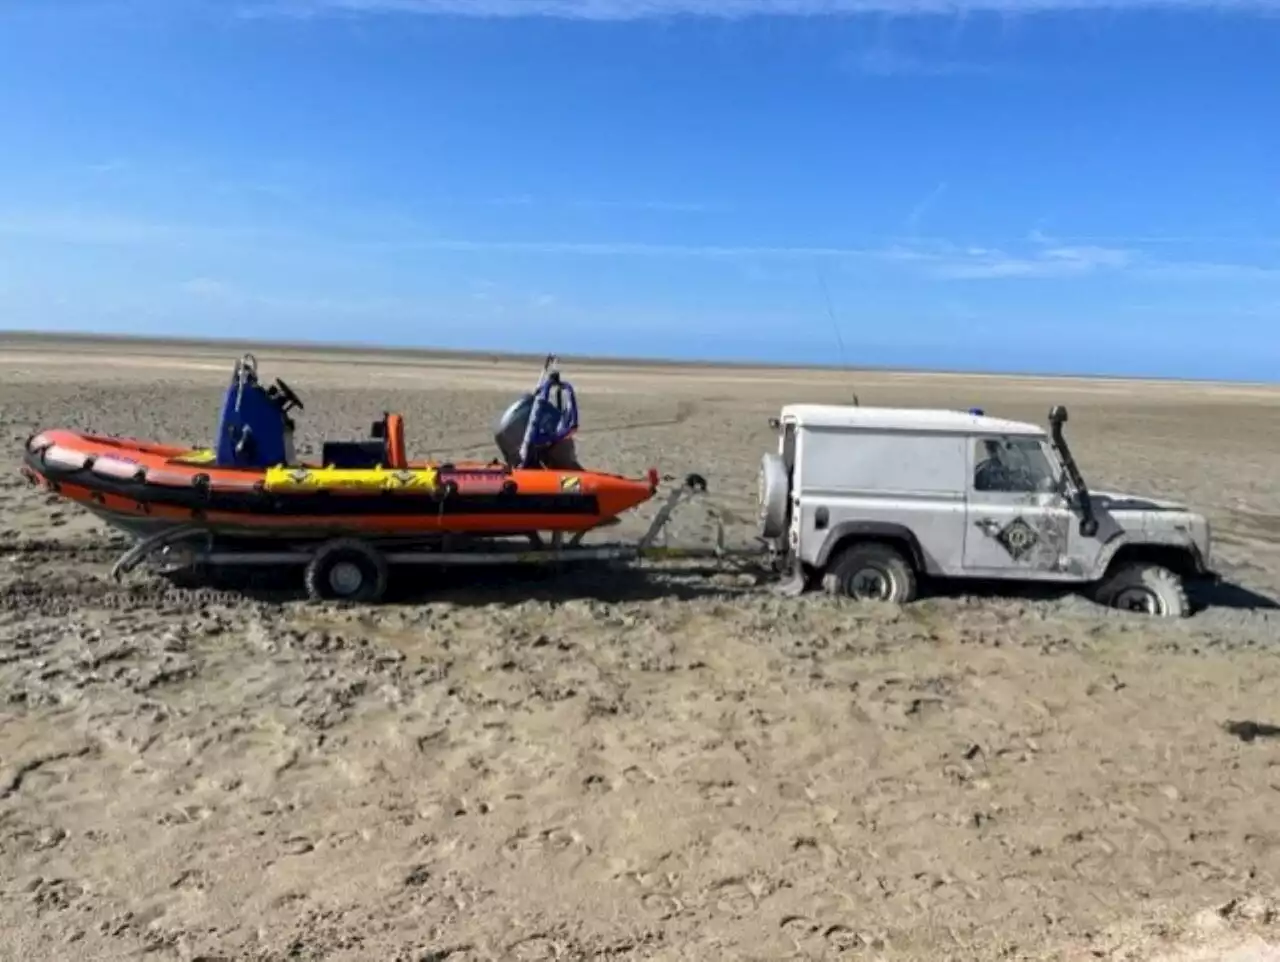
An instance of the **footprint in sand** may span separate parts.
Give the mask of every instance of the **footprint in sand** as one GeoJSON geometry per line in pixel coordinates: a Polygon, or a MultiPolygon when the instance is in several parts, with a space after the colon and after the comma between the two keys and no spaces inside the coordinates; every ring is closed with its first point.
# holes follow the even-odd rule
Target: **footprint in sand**
{"type": "Polygon", "coordinates": [[[843,953],[874,944],[875,940],[868,940],[848,926],[838,923],[825,923],[800,915],[789,915],[782,918],[780,927],[785,935],[791,939],[797,950],[807,955],[812,954],[821,955],[831,951],[843,953]]]}
{"type": "Polygon", "coordinates": [[[641,897],[640,902],[643,909],[660,921],[676,917],[684,910],[684,906],[680,899],[670,892],[648,892],[641,897]]]}
{"type": "Polygon", "coordinates": [[[528,937],[510,945],[508,949],[507,957],[522,962],[541,962],[541,960],[558,960],[568,957],[568,947],[563,941],[553,937],[539,934],[528,937]]]}
{"type": "Polygon", "coordinates": [[[737,918],[745,917],[758,911],[760,904],[781,887],[779,883],[765,876],[755,875],[749,877],[731,876],[718,880],[711,885],[707,893],[707,901],[719,913],[737,918]]]}
{"type": "Polygon", "coordinates": [[[203,805],[188,805],[175,808],[160,814],[156,819],[157,823],[164,826],[191,824],[206,819],[213,814],[213,810],[203,805]]]}
{"type": "Polygon", "coordinates": [[[699,793],[704,800],[716,806],[732,807],[740,805],[740,790],[736,783],[730,779],[700,782],[698,789],[699,793]]]}
{"type": "Polygon", "coordinates": [[[622,775],[622,780],[629,785],[639,787],[643,787],[655,784],[658,780],[656,776],[644,769],[638,766],[632,765],[623,770],[622,775]]]}
{"type": "Polygon", "coordinates": [[[540,853],[556,853],[565,851],[582,844],[583,840],[581,836],[571,830],[556,826],[531,833],[528,829],[522,828],[504,843],[503,848],[506,852],[523,854],[540,853]]]}
{"type": "Polygon", "coordinates": [[[74,880],[59,878],[46,879],[38,876],[28,887],[34,909],[37,915],[50,911],[60,911],[70,908],[84,893],[84,887],[74,880]]]}

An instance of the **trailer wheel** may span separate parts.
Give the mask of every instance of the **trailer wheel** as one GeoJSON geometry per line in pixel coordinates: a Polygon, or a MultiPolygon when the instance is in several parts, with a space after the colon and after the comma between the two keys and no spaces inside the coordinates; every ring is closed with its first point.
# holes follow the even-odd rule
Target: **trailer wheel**
{"type": "Polygon", "coordinates": [[[326,543],[320,548],[306,567],[305,584],[308,596],[315,601],[336,600],[369,603],[379,601],[385,594],[389,578],[388,566],[385,557],[368,543],[353,539],[340,539],[326,543]]]}

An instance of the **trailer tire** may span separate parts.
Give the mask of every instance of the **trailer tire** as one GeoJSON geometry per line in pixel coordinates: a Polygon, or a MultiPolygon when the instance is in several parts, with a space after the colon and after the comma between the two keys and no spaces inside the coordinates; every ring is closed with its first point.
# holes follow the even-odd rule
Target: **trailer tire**
{"type": "Polygon", "coordinates": [[[354,539],[338,539],[324,544],[307,565],[304,580],[308,597],[316,601],[346,601],[360,603],[372,603],[381,600],[385,594],[389,579],[389,571],[386,559],[378,550],[365,542],[354,539]]]}

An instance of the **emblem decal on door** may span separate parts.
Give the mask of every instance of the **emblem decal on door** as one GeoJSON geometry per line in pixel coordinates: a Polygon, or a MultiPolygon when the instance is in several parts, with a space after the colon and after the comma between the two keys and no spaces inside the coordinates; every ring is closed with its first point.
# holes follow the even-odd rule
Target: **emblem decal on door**
{"type": "Polygon", "coordinates": [[[996,534],[995,538],[1014,560],[1020,560],[1027,554],[1034,549],[1039,540],[1038,534],[1022,517],[1018,517],[1007,525],[996,534]]]}

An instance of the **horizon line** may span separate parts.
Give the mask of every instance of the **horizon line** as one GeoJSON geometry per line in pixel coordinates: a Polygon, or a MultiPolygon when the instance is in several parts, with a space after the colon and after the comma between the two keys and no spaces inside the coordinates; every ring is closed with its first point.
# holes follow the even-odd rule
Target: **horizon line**
{"type": "Polygon", "coordinates": [[[276,17],[307,19],[340,16],[427,16],[472,19],[542,19],[591,23],[629,23],[677,18],[728,21],[774,18],[863,17],[916,18],[962,18],[976,14],[1007,17],[1067,14],[1161,12],[1280,16],[1280,0],[243,0],[234,8],[237,15],[248,20],[276,17]]]}
{"type": "MultiPolygon", "coordinates": [[[[431,358],[468,360],[511,361],[539,363],[549,355],[535,352],[418,346],[405,344],[377,344],[345,340],[287,341],[210,336],[158,335],[80,330],[48,331],[26,328],[0,328],[0,351],[32,349],[14,341],[33,344],[67,342],[89,345],[96,343],[125,343],[156,348],[181,347],[213,348],[236,345],[242,348],[284,352],[310,351],[323,354],[371,354],[395,365],[397,355],[409,355],[422,361],[431,358]]],[[[1027,371],[992,371],[939,367],[902,367],[879,364],[782,363],[763,360],[690,358],[618,354],[579,354],[551,352],[560,360],[588,367],[618,365],[641,367],[708,368],[743,370],[848,373],[910,374],[931,377],[963,377],[1020,380],[1084,381],[1116,383],[1189,384],[1197,385],[1266,388],[1280,388],[1280,381],[1165,375],[1119,375],[1096,373],[1056,373],[1027,371]]]]}

